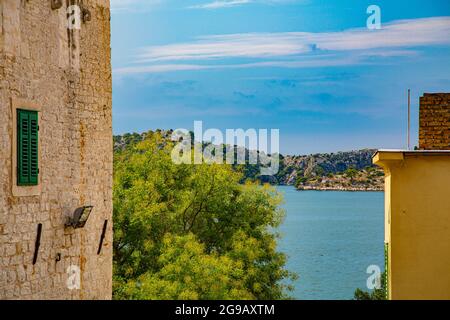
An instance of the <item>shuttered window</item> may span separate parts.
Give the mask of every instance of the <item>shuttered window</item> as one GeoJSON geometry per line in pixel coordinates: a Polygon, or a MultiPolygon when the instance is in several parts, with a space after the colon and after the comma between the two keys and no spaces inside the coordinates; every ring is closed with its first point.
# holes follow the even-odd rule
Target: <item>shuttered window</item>
{"type": "Polygon", "coordinates": [[[17,184],[20,186],[33,186],[38,185],[39,170],[38,155],[38,133],[39,129],[38,118],[38,111],[22,110],[18,109],[17,112],[17,184]]]}

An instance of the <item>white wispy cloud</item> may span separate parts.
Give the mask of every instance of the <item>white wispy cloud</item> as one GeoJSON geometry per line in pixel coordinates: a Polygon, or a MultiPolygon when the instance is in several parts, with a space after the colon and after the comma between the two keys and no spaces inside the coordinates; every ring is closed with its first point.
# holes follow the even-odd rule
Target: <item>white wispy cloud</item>
{"type": "Polygon", "coordinates": [[[223,35],[199,37],[196,41],[189,43],[172,44],[145,48],[138,58],[141,62],[179,60],[196,60],[213,59],[235,57],[265,57],[282,56],[302,53],[310,51],[309,44],[302,41],[298,41],[298,35],[286,33],[247,33],[245,34],[239,34],[223,35]]]}
{"type": "Polygon", "coordinates": [[[249,0],[220,0],[222,1],[217,1],[196,5],[191,6],[188,8],[195,9],[216,9],[237,6],[254,2],[255,1],[249,0]]]}
{"type": "Polygon", "coordinates": [[[197,70],[206,69],[214,66],[206,66],[191,64],[160,64],[162,65],[157,65],[137,66],[120,68],[113,70],[117,74],[128,74],[149,73],[156,73],[176,71],[197,70]]]}
{"type": "Polygon", "coordinates": [[[137,12],[146,9],[148,9],[156,5],[158,5],[164,2],[164,0],[111,0],[110,4],[111,8],[111,11],[114,13],[125,12],[137,12]]]}
{"type": "Polygon", "coordinates": [[[294,61],[277,61],[273,60],[258,62],[234,64],[218,64],[214,65],[188,64],[164,64],[154,65],[138,66],[119,68],[115,69],[114,73],[118,75],[153,73],[157,73],[179,71],[206,70],[229,69],[260,68],[268,68],[272,67],[281,68],[304,68],[327,67],[337,66],[354,65],[361,61],[362,55],[348,56],[326,55],[320,56],[310,56],[294,61]]]}
{"type": "Polygon", "coordinates": [[[335,32],[315,33],[303,32],[261,33],[251,33],[205,36],[190,42],[147,47],[142,49],[135,62],[142,65],[119,69],[122,73],[159,72],[181,70],[254,67],[262,66],[297,67],[308,67],[317,63],[328,65],[347,63],[358,63],[369,57],[379,57],[410,56],[415,54],[415,48],[439,45],[450,45],[450,17],[435,17],[429,18],[396,21],[383,25],[382,30],[369,30],[365,28],[353,29],[335,32]],[[255,61],[246,61],[239,64],[225,64],[226,60],[236,58],[255,61]]]}
{"type": "MultiPolygon", "coordinates": [[[[173,0],[111,0],[111,9],[113,13],[132,12],[141,12],[153,8],[157,5],[178,6],[185,8],[184,0],[179,1],[173,0]]],[[[207,2],[202,2],[204,3],[193,5],[189,5],[187,9],[217,9],[233,7],[249,4],[256,3],[271,5],[290,3],[303,3],[311,0],[211,0],[207,2]]]]}
{"type": "Polygon", "coordinates": [[[172,44],[145,48],[139,57],[140,61],[200,60],[209,59],[245,57],[252,58],[262,58],[295,55],[316,51],[344,51],[409,47],[443,44],[450,44],[450,17],[441,17],[399,21],[384,25],[382,30],[354,29],[339,32],[319,33],[296,32],[278,33],[253,33],[220,35],[200,37],[195,41],[187,43],[172,44]]]}
{"type": "Polygon", "coordinates": [[[195,9],[217,9],[233,7],[249,4],[256,3],[267,4],[272,5],[288,3],[304,3],[310,0],[216,0],[214,1],[208,2],[201,4],[189,6],[188,8],[195,9]]]}

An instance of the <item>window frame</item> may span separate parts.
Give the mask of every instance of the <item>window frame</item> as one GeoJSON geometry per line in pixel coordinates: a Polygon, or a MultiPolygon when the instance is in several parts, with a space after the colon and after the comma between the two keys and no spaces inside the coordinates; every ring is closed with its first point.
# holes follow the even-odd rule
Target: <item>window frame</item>
{"type": "Polygon", "coordinates": [[[39,126],[38,111],[22,109],[17,109],[17,126],[18,130],[17,149],[17,186],[34,186],[38,185],[39,173],[39,126]],[[27,161],[25,170],[21,171],[24,161],[27,161]],[[27,143],[26,153],[21,143],[27,143]],[[21,121],[26,119],[26,129],[23,128],[24,123],[21,121]],[[26,130],[26,136],[23,135],[24,130],[26,130]],[[35,156],[33,156],[33,152],[36,152],[35,156]],[[35,148],[33,148],[33,144],[35,144],[35,148]],[[35,123],[33,126],[33,120],[35,123]]]}
{"type": "Polygon", "coordinates": [[[35,103],[25,99],[15,98],[11,98],[12,127],[13,137],[11,147],[11,162],[12,166],[11,171],[12,172],[11,177],[12,195],[16,197],[37,196],[41,194],[42,165],[41,158],[41,142],[42,130],[41,107],[35,103]],[[18,183],[18,131],[18,110],[36,111],[38,124],[41,130],[38,134],[37,140],[38,148],[38,153],[37,162],[39,167],[39,171],[37,179],[37,184],[29,185],[30,184],[24,185],[18,183]]]}

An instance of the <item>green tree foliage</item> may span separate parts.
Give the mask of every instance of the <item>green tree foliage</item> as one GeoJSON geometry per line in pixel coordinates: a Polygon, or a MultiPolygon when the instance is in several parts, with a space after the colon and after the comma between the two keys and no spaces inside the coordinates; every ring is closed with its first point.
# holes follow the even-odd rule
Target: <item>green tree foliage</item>
{"type": "Polygon", "coordinates": [[[326,173],[324,168],[319,165],[317,167],[316,165],[315,172],[317,176],[325,176],[326,173]]]}
{"type": "Polygon", "coordinates": [[[386,289],[387,291],[386,284],[386,273],[383,273],[381,277],[381,288],[377,289],[374,289],[374,290],[370,292],[364,291],[358,288],[355,292],[354,295],[354,299],[357,300],[386,300],[386,289]]]}
{"type": "Polygon", "coordinates": [[[284,267],[286,257],[275,250],[277,235],[272,231],[281,223],[284,213],[279,207],[282,198],[273,188],[250,183],[240,184],[243,176],[228,165],[174,165],[170,156],[172,145],[158,133],[151,133],[141,142],[114,153],[114,298],[119,299],[278,299],[285,298],[287,287],[280,283],[282,279],[293,277],[284,267]]]}
{"type": "Polygon", "coordinates": [[[351,179],[352,183],[354,179],[358,174],[358,170],[357,170],[354,168],[350,168],[346,170],[345,173],[346,176],[351,179]]]}
{"type": "Polygon", "coordinates": [[[308,181],[308,178],[303,176],[299,176],[301,177],[297,177],[295,182],[295,186],[298,187],[304,184],[308,181]]]}

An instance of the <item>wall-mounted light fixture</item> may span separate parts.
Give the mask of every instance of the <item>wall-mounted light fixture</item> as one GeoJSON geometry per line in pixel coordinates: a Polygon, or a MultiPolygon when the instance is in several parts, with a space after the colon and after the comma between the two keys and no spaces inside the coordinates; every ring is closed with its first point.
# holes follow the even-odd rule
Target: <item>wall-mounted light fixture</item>
{"type": "Polygon", "coordinates": [[[84,227],[93,209],[93,206],[86,206],[78,208],[77,208],[73,214],[69,219],[68,223],[66,223],[66,227],[71,227],[75,229],[84,227]]]}

